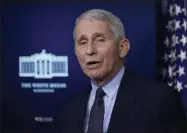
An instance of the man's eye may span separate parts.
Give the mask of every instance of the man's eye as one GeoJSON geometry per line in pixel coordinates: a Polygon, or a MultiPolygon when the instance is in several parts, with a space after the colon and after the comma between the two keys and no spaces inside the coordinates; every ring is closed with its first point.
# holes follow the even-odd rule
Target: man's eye
{"type": "Polygon", "coordinates": [[[98,42],[102,42],[106,41],[102,38],[100,38],[95,40],[98,42]]]}
{"type": "Polygon", "coordinates": [[[82,44],[86,44],[88,42],[86,41],[80,41],[81,46],[82,44]]]}

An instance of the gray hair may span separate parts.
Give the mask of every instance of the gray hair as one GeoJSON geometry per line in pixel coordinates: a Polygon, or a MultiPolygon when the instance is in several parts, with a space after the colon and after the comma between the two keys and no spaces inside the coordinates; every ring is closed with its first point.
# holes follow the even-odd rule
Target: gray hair
{"type": "Polygon", "coordinates": [[[109,26],[111,31],[112,32],[117,43],[122,39],[125,37],[124,27],[121,21],[118,17],[111,13],[111,12],[99,9],[91,9],[93,10],[89,10],[85,12],[78,17],[75,22],[75,26],[73,32],[73,36],[74,40],[76,39],[75,36],[76,38],[75,32],[77,24],[81,21],[79,20],[81,20],[85,19],[90,21],[97,20],[109,22],[109,26]]]}

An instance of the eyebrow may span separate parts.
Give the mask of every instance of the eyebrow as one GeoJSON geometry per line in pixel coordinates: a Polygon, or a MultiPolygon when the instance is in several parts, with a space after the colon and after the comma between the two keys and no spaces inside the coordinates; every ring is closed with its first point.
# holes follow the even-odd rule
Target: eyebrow
{"type": "Polygon", "coordinates": [[[84,39],[87,39],[86,35],[83,35],[76,41],[79,42],[84,39]]]}
{"type": "MultiPolygon", "coordinates": [[[[94,33],[92,38],[99,37],[104,37],[104,33],[100,33],[96,32],[97,33],[94,33]]],[[[86,39],[84,40],[88,40],[89,39],[85,36],[87,35],[82,35],[77,41],[77,42],[81,42],[79,41],[86,39]]]]}
{"type": "Polygon", "coordinates": [[[96,34],[95,32],[93,36],[96,37],[104,37],[104,33],[100,33],[96,32],[96,34]]]}

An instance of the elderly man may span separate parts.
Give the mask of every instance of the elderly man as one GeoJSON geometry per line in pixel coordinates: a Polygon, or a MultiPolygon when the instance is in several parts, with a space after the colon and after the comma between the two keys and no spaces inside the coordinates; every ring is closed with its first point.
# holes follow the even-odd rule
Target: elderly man
{"type": "Polygon", "coordinates": [[[129,40],[125,37],[123,25],[119,18],[107,11],[98,9],[93,9],[84,13],[76,19],[74,33],[75,49],[75,53],[78,59],[80,65],[84,73],[90,78],[91,84],[88,91],[77,95],[64,107],[62,115],[63,125],[62,124],[63,132],[71,133],[76,132],[101,133],[101,132],[116,133],[120,132],[127,133],[135,133],[172,132],[176,133],[185,132],[185,113],[181,103],[180,95],[173,89],[165,85],[137,76],[127,68],[124,66],[124,58],[127,54],[129,50],[129,40]]]}

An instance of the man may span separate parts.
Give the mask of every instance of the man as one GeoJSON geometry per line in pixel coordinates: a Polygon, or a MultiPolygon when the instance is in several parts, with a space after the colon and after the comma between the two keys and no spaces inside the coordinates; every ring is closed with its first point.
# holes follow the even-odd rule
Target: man
{"type": "Polygon", "coordinates": [[[127,54],[130,48],[128,39],[125,37],[123,25],[119,18],[107,11],[98,9],[93,9],[82,14],[76,21],[74,32],[75,49],[75,53],[78,59],[80,65],[83,71],[91,80],[91,85],[88,91],[77,95],[69,102],[67,104],[63,110],[62,117],[63,123],[62,127],[64,132],[74,133],[75,132],[106,132],[110,133],[112,132],[116,133],[120,132],[127,133],[136,133],[171,132],[177,133],[181,132],[185,132],[185,113],[182,107],[180,96],[175,90],[165,85],[149,80],[144,79],[135,75],[126,68],[124,64],[124,58],[127,54]]]}

